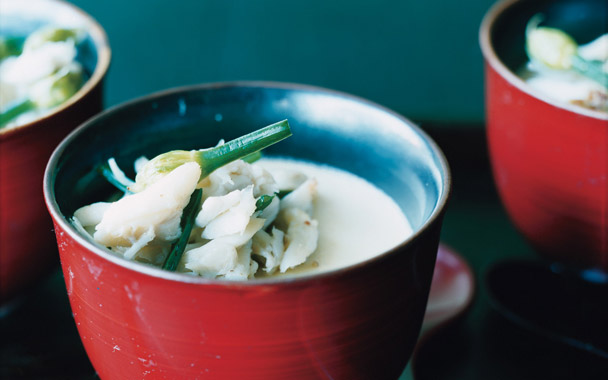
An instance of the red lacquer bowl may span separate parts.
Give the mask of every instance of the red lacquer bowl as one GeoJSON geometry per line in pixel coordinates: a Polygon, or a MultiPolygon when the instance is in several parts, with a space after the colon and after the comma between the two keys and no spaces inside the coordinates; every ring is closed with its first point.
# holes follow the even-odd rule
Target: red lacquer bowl
{"type": "Polygon", "coordinates": [[[57,253],[51,221],[45,208],[41,185],[46,164],[53,150],[66,135],[87,119],[102,109],[102,81],[110,63],[110,51],[105,32],[92,18],[79,9],[67,3],[49,0],[27,1],[3,0],[1,4],[3,33],[21,35],[26,35],[40,26],[47,24],[77,26],[86,30],[86,36],[79,49],[80,61],[91,76],[84,86],[66,102],[49,114],[32,122],[17,127],[0,129],[0,304],[6,302],[36,280],[57,262],[57,253]]]}
{"type": "Polygon", "coordinates": [[[550,96],[534,90],[513,73],[525,64],[524,35],[525,25],[532,16],[538,13],[545,14],[547,24],[566,30],[582,44],[606,32],[608,3],[604,0],[516,1],[511,0],[497,3],[487,14],[481,27],[480,40],[486,66],[487,135],[494,177],[501,198],[512,220],[540,254],[547,258],[582,269],[593,268],[608,272],[608,114],[552,100],[550,96]]]}
{"type": "Polygon", "coordinates": [[[372,103],[347,95],[313,87],[285,84],[249,82],[207,85],[178,89],[140,99],[105,112],[86,123],[62,142],[49,161],[45,179],[45,200],[55,224],[63,271],[73,314],[86,351],[99,376],[104,379],[396,379],[402,373],[417,340],[429,292],[436,257],[441,222],[450,186],[449,172],[444,157],[429,137],[403,117],[372,103]],[[339,270],[296,278],[278,278],[235,282],[206,279],[162,270],[122,259],[78,234],[67,219],[75,209],[111,189],[105,182],[92,172],[95,166],[113,154],[125,169],[134,158],[180,147],[184,149],[215,145],[220,138],[230,139],[287,117],[290,121],[294,136],[268,149],[266,154],[277,154],[326,163],[352,172],[371,181],[393,197],[413,223],[415,234],[393,249],[367,261],[339,270]],[[85,143],[94,139],[95,150],[85,143]]]}

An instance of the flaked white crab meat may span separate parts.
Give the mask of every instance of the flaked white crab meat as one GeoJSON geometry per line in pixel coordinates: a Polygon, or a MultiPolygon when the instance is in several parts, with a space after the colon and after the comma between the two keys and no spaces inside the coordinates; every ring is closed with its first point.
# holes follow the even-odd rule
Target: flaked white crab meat
{"type": "Polygon", "coordinates": [[[141,249],[137,254],[139,260],[145,262],[158,266],[162,265],[170,251],[172,245],[164,244],[159,244],[157,245],[152,242],[141,249]]]}
{"type": "Polygon", "coordinates": [[[292,170],[286,169],[276,169],[272,171],[272,175],[279,189],[284,190],[294,190],[307,180],[308,178],[305,174],[299,171],[292,170]]]}
{"type": "Polygon", "coordinates": [[[237,160],[222,167],[214,171],[207,177],[201,181],[201,186],[203,190],[203,199],[212,196],[219,196],[227,194],[235,190],[240,190],[250,185],[253,185],[253,194],[256,198],[265,194],[273,194],[280,191],[272,175],[260,166],[248,164],[242,160],[237,160]]]}
{"type": "Polygon", "coordinates": [[[84,206],[80,208],[74,212],[74,216],[83,227],[88,227],[95,226],[100,223],[105,213],[110,207],[112,203],[106,202],[97,202],[90,205],[84,206]]]}
{"type": "Polygon", "coordinates": [[[279,218],[283,219],[286,225],[288,226],[285,237],[286,243],[286,248],[279,268],[282,273],[305,262],[306,260],[316,249],[319,235],[318,226],[318,222],[310,217],[311,216],[301,209],[295,208],[288,208],[280,212],[279,218]]]}
{"type": "Polygon", "coordinates": [[[225,279],[236,280],[245,280],[249,278],[253,278],[259,267],[259,265],[256,261],[252,259],[251,255],[252,249],[252,242],[250,239],[248,243],[242,246],[237,249],[237,261],[235,266],[224,275],[225,279]]]}
{"type": "Polygon", "coordinates": [[[186,251],[183,256],[182,260],[185,268],[200,276],[207,278],[213,278],[224,275],[230,270],[236,266],[237,260],[237,254],[236,247],[220,239],[215,239],[197,248],[186,251]]]}
{"type": "Polygon", "coordinates": [[[308,257],[316,250],[319,235],[318,226],[318,222],[312,218],[313,200],[316,195],[317,187],[316,179],[312,178],[303,183],[296,189],[287,195],[281,202],[281,210],[277,218],[276,223],[278,227],[285,231],[285,251],[279,267],[280,272],[284,273],[289,269],[304,263],[308,257]]]}
{"type": "Polygon", "coordinates": [[[247,246],[251,239],[263,226],[264,220],[257,218],[251,218],[248,224],[244,231],[214,239],[199,247],[186,251],[183,257],[184,267],[201,276],[212,278],[220,276],[225,276],[231,273],[233,279],[240,273],[247,273],[246,277],[254,275],[253,266],[257,271],[257,266],[250,263],[246,258],[241,256],[248,256],[250,261],[251,247],[245,248],[239,253],[240,248],[247,246]]]}
{"type": "Polygon", "coordinates": [[[225,195],[208,197],[203,203],[202,208],[196,218],[196,225],[203,228],[202,237],[206,239],[215,239],[224,236],[243,232],[247,226],[256,208],[256,200],[253,195],[253,185],[249,185],[244,190],[235,190],[225,195]]]}
{"type": "Polygon", "coordinates": [[[280,208],[280,202],[279,198],[275,195],[269,205],[256,216],[265,220],[263,228],[264,230],[273,223],[278,215],[280,208]]]}
{"type": "Polygon", "coordinates": [[[291,208],[298,208],[304,210],[307,214],[312,215],[313,207],[313,200],[317,192],[317,182],[315,178],[311,178],[304,182],[294,190],[284,197],[281,201],[280,209],[283,210],[291,208]]]}
{"type": "Polygon", "coordinates": [[[260,257],[263,263],[263,269],[266,273],[271,274],[277,271],[278,269],[284,254],[284,232],[275,227],[273,227],[270,234],[264,230],[260,230],[253,236],[252,243],[252,253],[257,256],[260,257]]]}
{"type": "Polygon", "coordinates": [[[101,221],[96,227],[94,235],[94,240],[106,246],[127,248],[123,255],[128,258],[132,258],[142,248],[154,239],[169,242],[179,237],[181,232],[180,223],[182,212],[197,184],[201,173],[199,165],[195,163],[185,163],[141,192],[127,196],[112,204],[105,212],[101,221]]]}

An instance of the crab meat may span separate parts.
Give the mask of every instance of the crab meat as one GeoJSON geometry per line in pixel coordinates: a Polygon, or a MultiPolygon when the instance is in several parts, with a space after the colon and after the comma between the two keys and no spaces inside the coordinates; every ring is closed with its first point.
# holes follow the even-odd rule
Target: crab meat
{"type": "Polygon", "coordinates": [[[284,273],[287,270],[303,263],[316,249],[319,235],[318,226],[318,222],[310,217],[306,212],[301,209],[295,208],[290,208],[281,212],[279,216],[285,221],[288,226],[286,233],[286,248],[280,264],[280,272],[284,273]]]}
{"type": "Polygon", "coordinates": [[[256,261],[251,259],[252,246],[252,242],[251,240],[246,244],[237,249],[237,260],[236,264],[233,269],[229,270],[224,276],[226,279],[233,280],[245,280],[254,277],[255,273],[258,269],[259,265],[256,261]]]}
{"type": "Polygon", "coordinates": [[[315,178],[307,180],[292,192],[283,198],[281,202],[281,210],[276,220],[276,225],[285,232],[285,251],[279,269],[283,273],[289,269],[301,264],[316,250],[319,235],[318,226],[318,222],[312,218],[313,200],[316,195],[317,187],[317,182],[315,178]]]}
{"type": "Polygon", "coordinates": [[[307,180],[308,178],[306,175],[298,171],[283,169],[277,169],[272,171],[272,175],[279,189],[284,190],[294,190],[307,180]]]}
{"type": "Polygon", "coordinates": [[[204,227],[202,237],[206,239],[215,239],[224,236],[243,232],[249,223],[251,217],[255,211],[256,207],[256,201],[253,195],[253,184],[242,190],[235,190],[223,196],[211,197],[207,198],[202,205],[202,209],[197,216],[196,221],[197,226],[204,227]]]}
{"type": "Polygon", "coordinates": [[[180,221],[183,209],[188,204],[190,197],[196,186],[201,172],[199,165],[195,163],[187,163],[177,168],[142,192],[127,196],[112,204],[105,212],[101,221],[96,227],[94,235],[95,241],[106,246],[133,248],[125,252],[125,257],[132,257],[143,247],[154,239],[169,242],[179,237],[181,232],[180,221]]]}
{"type": "Polygon", "coordinates": [[[278,215],[280,208],[280,199],[275,195],[269,205],[256,216],[265,220],[263,229],[265,229],[272,224],[278,215]]]}
{"type": "MultiPolygon", "coordinates": [[[[250,264],[245,265],[244,258],[239,258],[239,249],[250,241],[256,232],[260,230],[264,224],[264,220],[256,218],[252,218],[243,232],[225,236],[214,239],[199,247],[186,251],[182,259],[185,268],[190,270],[201,276],[212,278],[219,276],[225,276],[231,271],[235,274],[239,272],[238,265],[249,268],[250,264]]],[[[246,251],[248,257],[250,251],[244,250],[241,256],[244,256],[246,251]]]]}
{"type": "Polygon", "coordinates": [[[105,213],[110,207],[112,203],[104,202],[98,202],[90,205],[84,206],[80,208],[74,212],[74,216],[83,227],[95,226],[100,223],[105,213]]]}
{"type": "Polygon", "coordinates": [[[235,190],[243,189],[253,184],[253,194],[256,198],[264,194],[275,194],[279,189],[270,173],[261,167],[249,164],[241,160],[237,160],[222,167],[214,171],[207,177],[201,181],[203,192],[203,198],[214,196],[220,196],[231,192],[235,190]]]}
{"type": "Polygon", "coordinates": [[[297,208],[306,212],[307,214],[312,215],[313,205],[313,200],[317,192],[317,182],[315,178],[312,178],[307,180],[281,200],[281,210],[292,208],[297,208]]]}
{"type": "Polygon", "coordinates": [[[254,236],[252,240],[252,253],[257,256],[263,259],[263,270],[270,274],[275,273],[280,264],[284,254],[284,232],[274,227],[272,229],[272,233],[270,234],[263,230],[258,231],[254,236]]]}

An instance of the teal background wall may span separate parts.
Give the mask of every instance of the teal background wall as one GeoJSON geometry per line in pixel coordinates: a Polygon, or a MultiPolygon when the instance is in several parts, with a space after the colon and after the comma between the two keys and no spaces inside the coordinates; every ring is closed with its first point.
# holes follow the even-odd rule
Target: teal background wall
{"type": "Polygon", "coordinates": [[[483,90],[483,63],[478,41],[478,29],[484,14],[494,0],[400,0],[363,1],[359,0],[310,0],[304,1],[264,0],[74,0],[72,2],[96,18],[106,29],[113,52],[111,68],[106,83],[106,102],[108,106],[155,91],[177,86],[205,82],[235,80],[267,80],[297,82],[321,86],[355,94],[383,104],[417,121],[442,125],[463,124],[480,124],[484,117],[483,90]]]}

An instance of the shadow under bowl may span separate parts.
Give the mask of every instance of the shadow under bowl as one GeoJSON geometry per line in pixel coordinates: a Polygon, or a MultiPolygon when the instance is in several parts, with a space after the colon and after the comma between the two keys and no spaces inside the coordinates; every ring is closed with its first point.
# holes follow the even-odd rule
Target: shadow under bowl
{"type": "Polygon", "coordinates": [[[45,178],[45,199],[54,220],[68,294],[78,330],[90,360],[101,378],[194,378],[198,376],[221,379],[241,378],[256,379],[322,378],[395,379],[402,373],[418,337],[430,287],[442,220],[450,186],[449,170],[442,154],[429,137],[405,118],[370,102],[341,93],[308,86],[275,83],[245,82],[186,87],[156,94],[113,108],[90,120],[63,141],[50,159],[45,178]],[[289,119],[294,136],[265,150],[267,155],[278,155],[327,164],[353,173],[371,182],[393,198],[409,219],[416,233],[393,249],[367,261],[332,271],[292,278],[272,278],[247,281],[212,280],[163,270],[126,260],[94,244],[76,232],[67,220],[78,207],[99,200],[112,189],[93,169],[112,156],[125,169],[140,155],[152,156],[171,149],[192,149],[215,145],[219,139],[231,139],[282,119],[289,119]]]}
{"type": "Polygon", "coordinates": [[[582,269],[595,268],[608,272],[608,114],[553,100],[550,96],[533,89],[515,74],[527,63],[525,48],[525,27],[530,18],[539,13],[545,16],[543,24],[565,30],[581,44],[586,43],[608,31],[608,3],[604,0],[550,0],[530,1],[508,0],[497,3],[485,16],[480,31],[480,42],[485,61],[487,137],[494,179],[501,199],[513,222],[539,253],[549,259],[582,269]]]}
{"type": "Polygon", "coordinates": [[[32,284],[57,263],[57,252],[51,221],[45,207],[41,186],[46,165],[54,149],[67,134],[102,109],[102,82],[110,63],[110,50],[105,33],[96,21],[75,6],[64,2],[48,0],[17,1],[3,0],[1,17],[2,33],[13,36],[25,36],[44,25],[77,26],[86,32],[84,39],[79,45],[77,59],[83,66],[89,78],[82,88],[68,100],[48,114],[31,122],[13,127],[0,129],[0,305],[6,303],[32,284]]]}

